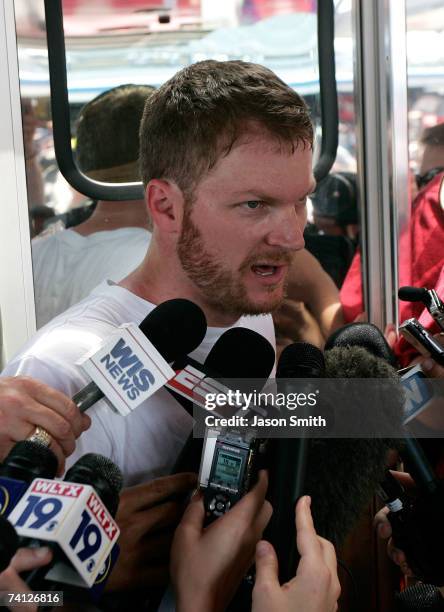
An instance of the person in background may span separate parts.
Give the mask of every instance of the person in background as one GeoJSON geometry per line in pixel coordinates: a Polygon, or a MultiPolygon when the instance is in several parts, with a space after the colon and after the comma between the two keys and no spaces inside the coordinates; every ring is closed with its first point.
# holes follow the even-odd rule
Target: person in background
{"type": "Polygon", "coordinates": [[[425,129],[420,140],[422,148],[422,157],[418,173],[415,178],[418,190],[422,189],[438,174],[444,172],[444,123],[441,123],[425,129]]]}
{"type": "Polygon", "coordinates": [[[32,237],[41,232],[45,221],[54,215],[54,209],[46,205],[45,198],[45,189],[41,164],[40,140],[36,137],[36,132],[38,128],[48,129],[48,122],[43,121],[37,117],[35,105],[36,101],[30,98],[22,98],[21,102],[23,137],[27,193],[30,223],[30,233],[32,237]]]}
{"type": "Polygon", "coordinates": [[[325,235],[340,236],[347,236],[351,241],[356,241],[359,231],[358,204],[356,174],[343,172],[330,174],[318,183],[316,191],[311,197],[313,208],[313,221],[318,231],[325,235]]]}
{"type": "MultiPolygon", "coordinates": [[[[32,250],[37,327],[41,327],[56,316],[84,298],[105,278],[118,282],[142,262],[151,238],[149,219],[143,199],[127,201],[98,201],[91,215],[85,221],[68,229],[34,238],[32,242],[32,250]]],[[[138,132],[145,102],[155,89],[148,86],[127,84],[117,87],[102,93],[83,107],[78,117],[76,156],[80,170],[94,180],[115,183],[140,181],[138,162],[138,132]]]]}
{"type": "MultiPolygon", "coordinates": [[[[420,188],[412,203],[408,225],[401,229],[399,244],[399,286],[426,287],[440,292],[442,269],[444,265],[444,253],[442,247],[444,232],[444,124],[440,124],[427,129],[424,133],[421,140],[424,147],[418,183],[420,188]]],[[[361,276],[361,258],[359,250],[355,256],[340,291],[340,297],[345,321],[350,322],[363,315],[362,281],[361,276]]],[[[414,303],[399,301],[399,318],[401,322],[409,318],[416,317],[432,334],[440,330],[419,301],[414,303]]],[[[401,366],[407,366],[419,353],[401,337],[394,344],[393,348],[401,366]]]]}

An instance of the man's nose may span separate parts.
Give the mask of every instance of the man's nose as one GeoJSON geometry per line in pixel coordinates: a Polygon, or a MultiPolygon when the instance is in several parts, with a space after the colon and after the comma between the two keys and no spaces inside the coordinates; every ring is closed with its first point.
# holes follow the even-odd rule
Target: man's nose
{"type": "Polygon", "coordinates": [[[303,249],[305,244],[303,233],[306,223],[306,213],[297,212],[294,210],[284,215],[279,215],[274,221],[273,228],[268,232],[266,240],[267,244],[271,246],[275,246],[295,251],[303,249]]]}

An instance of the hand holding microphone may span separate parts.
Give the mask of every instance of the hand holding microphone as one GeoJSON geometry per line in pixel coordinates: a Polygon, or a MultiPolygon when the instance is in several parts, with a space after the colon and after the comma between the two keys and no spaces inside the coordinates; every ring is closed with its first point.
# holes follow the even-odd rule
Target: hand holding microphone
{"type": "Polygon", "coordinates": [[[116,520],[121,531],[120,544],[121,552],[106,588],[110,591],[164,586],[168,583],[169,573],[168,569],[171,545],[176,528],[183,514],[186,504],[185,500],[196,486],[196,475],[191,473],[183,473],[155,479],[147,483],[127,488],[122,491],[116,520]]]}
{"type": "MultiPolygon", "coordinates": [[[[20,576],[21,573],[40,568],[45,566],[51,562],[52,558],[52,551],[47,547],[42,547],[38,548],[20,548],[12,559],[9,565],[4,571],[0,573],[0,591],[6,591],[12,593],[32,593],[32,591],[26,583],[20,576]]],[[[37,612],[38,608],[37,604],[26,603],[22,605],[14,604],[14,607],[10,608],[13,612],[37,612]]]]}
{"type": "MultiPolygon", "coordinates": [[[[60,585],[90,587],[86,597],[96,600],[100,596],[113,565],[117,551],[114,545],[119,534],[118,527],[112,518],[117,510],[122,477],[117,467],[105,457],[91,453],[84,456],[69,469],[66,481],[35,478],[10,515],[11,523],[0,516],[0,535],[3,545],[0,549],[2,565],[2,570],[10,559],[8,567],[0,575],[0,589],[21,593],[30,593],[35,590],[61,590],[60,585]],[[22,537],[22,544],[27,540],[34,545],[41,542],[50,546],[22,548],[11,558],[17,548],[19,533],[22,537]],[[26,579],[18,574],[27,572],[26,579]]],[[[27,460],[16,451],[17,459],[11,451],[8,466],[16,476],[26,477],[27,460]]],[[[40,451],[52,455],[49,449],[40,446],[40,451]]],[[[33,447],[33,443],[23,442],[15,446],[23,445],[33,447]]],[[[86,591],[83,587],[80,600],[84,600],[86,591]]],[[[40,470],[35,466],[35,474],[40,470]]],[[[28,610],[30,606],[22,608],[28,610]]]]}
{"type": "MultiPolygon", "coordinates": [[[[0,515],[0,591],[5,591],[15,593],[31,593],[31,590],[23,579],[18,575],[22,572],[32,570],[46,565],[52,560],[52,552],[46,547],[32,549],[18,548],[19,544],[19,538],[13,526],[7,519],[0,515]]],[[[14,605],[14,610],[18,610],[23,612],[36,611],[38,605],[28,604],[22,605],[14,605]]]]}
{"type": "Polygon", "coordinates": [[[279,582],[279,572],[278,561],[273,547],[266,541],[259,542],[256,549],[256,579],[253,594],[252,612],[294,612],[300,610],[307,612],[335,612],[341,589],[337,573],[337,564],[335,551],[333,545],[329,541],[317,536],[310,510],[310,498],[306,496],[300,498],[296,506],[295,517],[297,540],[297,547],[300,555],[300,559],[297,569],[296,575],[285,584],[281,586],[279,582]]]}
{"type": "MultiPolygon", "coordinates": [[[[421,366],[422,370],[426,375],[427,377],[441,379],[439,378],[444,378],[444,366],[437,363],[434,359],[430,358],[421,358],[418,362],[421,366]]],[[[444,336],[442,332],[433,336],[434,340],[439,344],[444,347],[444,336]]]]}
{"type": "MultiPolygon", "coordinates": [[[[394,563],[398,565],[404,575],[411,577],[414,574],[408,564],[405,552],[396,546],[392,537],[392,527],[388,515],[390,511],[386,505],[374,516],[374,526],[378,536],[382,539],[387,541],[387,553],[394,563]]],[[[415,484],[410,475],[404,472],[391,472],[394,478],[398,480],[400,484],[407,488],[412,488],[415,484]]]]}
{"type": "Polygon", "coordinates": [[[58,474],[62,474],[64,470],[65,458],[75,450],[75,441],[90,425],[90,418],[86,415],[82,415],[73,402],[63,394],[41,382],[28,377],[18,376],[0,378],[0,461],[4,458],[16,442],[32,437],[36,432],[37,427],[47,432],[50,436],[46,444],[56,455],[59,463],[58,474]]]}
{"type": "MultiPolygon", "coordinates": [[[[444,542],[444,531],[442,527],[443,492],[441,486],[421,447],[413,437],[406,437],[403,442],[405,447],[400,452],[408,459],[412,475],[421,493],[413,503],[403,495],[402,490],[390,474],[380,478],[379,489],[391,511],[389,516],[386,510],[379,512],[376,518],[379,534],[389,537],[393,531],[388,519],[392,522],[395,537],[394,542],[399,548],[395,549],[392,541],[389,545],[388,552],[402,568],[404,572],[409,574],[413,569],[408,566],[405,554],[409,557],[417,575],[426,580],[438,584],[444,581],[441,575],[441,542],[444,542]],[[398,549],[404,547],[405,551],[398,549]]],[[[391,356],[379,331],[375,328],[367,333],[363,327],[356,330],[353,326],[349,326],[337,335],[338,346],[334,350],[350,350],[363,343],[358,340],[362,335],[368,348],[379,362],[378,369],[391,360],[391,356]]]]}

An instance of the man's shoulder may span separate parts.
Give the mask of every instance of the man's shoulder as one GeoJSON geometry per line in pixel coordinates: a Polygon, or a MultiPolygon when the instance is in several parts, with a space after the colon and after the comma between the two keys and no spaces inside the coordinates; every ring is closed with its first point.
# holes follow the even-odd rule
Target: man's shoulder
{"type": "MultiPolygon", "coordinates": [[[[107,337],[120,325],[138,318],[138,312],[131,316],[131,309],[125,302],[125,293],[116,291],[114,296],[102,284],[89,296],[52,320],[39,330],[13,359],[11,363],[15,363],[17,369],[24,360],[31,364],[32,359],[54,365],[61,369],[66,368],[71,369],[77,360],[90,351],[98,349],[102,341],[107,337]]],[[[25,373],[31,375],[31,371],[25,373]]]]}
{"type": "Polygon", "coordinates": [[[31,243],[32,251],[36,253],[45,252],[48,250],[53,249],[57,245],[68,243],[76,240],[77,235],[80,239],[80,235],[69,229],[59,228],[60,229],[50,232],[40,234],[32,239],[31,243]]]}

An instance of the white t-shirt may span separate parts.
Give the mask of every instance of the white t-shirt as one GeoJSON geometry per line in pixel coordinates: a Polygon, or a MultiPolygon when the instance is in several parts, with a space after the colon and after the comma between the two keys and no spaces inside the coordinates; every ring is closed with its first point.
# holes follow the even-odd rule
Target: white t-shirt
{"type": "Polygon", "coordinates": [[[100,283],[106,279],[119,282],[141,263],[146,253],[152,234],[143,228],[131,227],[107,231],[100,231],[84,237],[71,229],[60,231],[50,236],[35,238],[32,242],[32,251],[37,327],[40,328],[56,316],[86,297],[100,283]]]}
{"type": "MultiPolygon", "coordinates": [[[[52,387],[72,396],[89,382],[88,377],[75,363],[93,349],[98,349],[104,339],[108,338],[118,325],[130,322],[139,324],[155,306],[125,289],[106,280],[100,285],[84,300],[53,320],[38,332],[9,363],[3,372],[2,376],[27,375],[43,381],[52,387]]],[[[102,454],[111,459],[122,469],[127,487],[169,473],[191,429],[192,419],[172,396],[163,387],[125,418],[115,413],[101,400],[87,412],[92,418],[91,428],[82,434],[78,441],[75,453],[69,458],[68,467],[86,452],[94,452],[102,454]]],[[[240,317],[234,326],[247,327],[261,334],[275,347],[274,325],[270,315],[240,317]]],[[[202,343],[190,356],[202,363],[213,345],[227,328],[209,328],[202,343]]]]}

